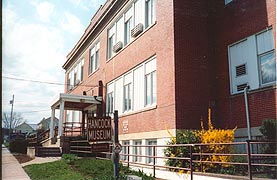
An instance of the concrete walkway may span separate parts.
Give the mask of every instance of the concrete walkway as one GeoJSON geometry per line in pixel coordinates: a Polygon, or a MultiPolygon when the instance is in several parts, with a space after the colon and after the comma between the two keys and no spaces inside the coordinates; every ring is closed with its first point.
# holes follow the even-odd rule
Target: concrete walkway
{"type": "Polygon", "coordinates": [[[26,173],[20,164],[16,159],[3,144],[2,146],[2,179],[5,180],[30,180],[29,176],[26,173]]]}
{"type": "Polygon", "coordinates": [[[34,157],[36,158],[32,160],[25,163],[22,163],[21,166],[24,167],[28,165],[35,164],[39,164],[51,162],[56,161],[61,159],[61,157],[34,157]]]}

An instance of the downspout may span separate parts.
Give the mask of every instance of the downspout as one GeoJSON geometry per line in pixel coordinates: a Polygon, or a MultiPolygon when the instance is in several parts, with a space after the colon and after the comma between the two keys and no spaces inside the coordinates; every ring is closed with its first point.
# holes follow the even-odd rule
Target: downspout
{"type": "Polygon", "coordinates": [[[250,123],[249,112],[248,103],[248,99],[247,94],[249,86],[247,86],[244,88],[244,92],[245,106],[246,115],[247,125],[248,139],[249,140],[251,140],[251,128],[250,123]]]}

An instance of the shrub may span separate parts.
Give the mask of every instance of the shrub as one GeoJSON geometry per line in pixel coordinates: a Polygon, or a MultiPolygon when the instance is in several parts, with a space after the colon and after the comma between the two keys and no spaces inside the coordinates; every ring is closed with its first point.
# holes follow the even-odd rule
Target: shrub
{"type": "MultiPolygon", "coordinates": [[[[222,143],[232,143],[234,139],[235,128],[233,129],[218,129],[214,128],[212,123],[211,116],[211,110],[209,107],[208,112],[208,130],[204,130],[203,124],[201,122],[201,126],[202,130],[198,133],[201,138],[201,143],[205,144],[222,143]]],[[[231,154],[233,151],[233,147],[229,145],[222,145],[218,144],[220,145],[211,145],[205,146],[203,152],[212,153],[214,155],[204,156],[202,160],[207,161],[224,162],[222,163],[231,161],[231,156],[216,155],[214,154],[220,153],[231,154]]],[[[221,169],[228,166],[229,168],[229,165],[223,164],[217,164],[207,163],[203,165],[203,172],[208,171],[212,172],[216,171],[220,171],[224,172],[225,171],[221,169]]]]}
{"type": "Polygon", "coordinates": [[[78,158],[75,154],[64,154],[63,153],[62,158],[67,164],[71,164],[75,161],[79,159],[78,158]]]}
{"type": "MultiPolygon", "coordinates": [[[[212,129],[207,129],[209,130],[202,131],[200,132],[201,136],[201,141],[203,144],[224,143],[231,143],[234,139],[234,129],[232,130],[212,129]]],[[[214,154],[220,153],[224,153],[229,154],[233,152],[233,147],[229,145],[223,145],[217,144],[219,145],[210,145],[204,146],[203,151],[201,152],[212,153],[213,153],[213,155],[205,156],[203,156],[202,160],[207,161],[223,162],[227,162],[231,161],[232,156],[216,155],[214,154]]],[[[219,170],[223,168],[223,167],[227,167],[230,165],[206,163],[208,164],[204,164],[203,169],[204,173],[206,171],[210,171],[219,170]]]]}
{"type": "Polygon", "coordinates": [[[271,119],[267,119],[262,122],[262,125],[260,129],[259,129],[260,131],[263,135],[265,139],[270,140],[276,140],[277,138],[277,120],[271,119]]]}
{"type": "MultiPolygon", "coordinates": [[[[189,157],[190,150],[189,148],[191,147],[168,147],[164,149],[164,153],[166,157],[169,157],[174,158],[172,159],[167,159],[166,164],[166,165],[176,167],[189,167],[189,162],[185,160],[173,159],[176,157],[189,157]]],[[[176,133],[176,138],[174,138],[172,137],[170,141],[167,143],[168,145],[181,144],[190,144],[199,143],[200,141],[200,137],[197,135],[199,134],[198,131],[194,130],[178,130],[176,133]]],[[[172,168],[171,170],[176,170],[172,168]]]]}
{"type": "MultiPolygon", "coordinates": [[[[172,139],[166,144],[170,145],[179,144],[193,144],[200,143],[204,144],[223,143],[229,143],[233,142],[235,129],[228,130],[220,129],[215,129],[212,124],[211,115],[211,110],[209,107],[208,114],[208,130],[205,130],[202,120],[201,122],[201,130],[186,130],[180,131],[180,130],[176,132],[176,137],[174,137],[169,133],[172,139]]],[[[229,154],[233,152],[233,147],[228,145],[208,145],[203,148],[193,147],[193,152],[212,153],[214,155],[205,156],[201,156],[202,161],[209,161],[226,162],[231,161],[231,156],[220,156],[214,154],[220,153],[224,153],[229,154]]],[[[190,151],[189,147],[169,147],[164,150],[165,157],[189,157],[189,153],[190,151]]],[[[202,163],[201,170],[198,163],[194,163],[194,167],[196,171],[202,170],[200,171],[219,172],[226,172],[229,170],[223,169],[230,166],[226,165],[207,163],[202,163]]],[[[184,167],[189,168],[189,161],[180,160],[176,159],[168,159],[165,164],[169,166],[180,167],[184,167]]],[[[199,160],[201,157],[195,156],[193,160],[199,160]]]]}
{"type": "Polygon", "coordinates": [[[26,140],[13,140],[15,141],[11,141],[9,144],[9,150],[12,152],[21,153],[26,154],[27,152],[28,141],[26,140]]]}
{"type": "MultiPolygon", "coordinates": [[[[272,141],[276,141],[277,139],[277,120],[271,119],[267,119],[263,121],[262,124],[261,128],[259,129],[260,131],[263,135],[263,139],[265,140],[272,141]]],[[[262,148],[261,149],[262,153],[267,154],[276,154],[277,152],[277,150],[276,143],[272,143],[268,144],[263,144],[262,148]]],[[[266,171],[271,172],[271,171],[274,173],[267,173],[267,177],[275,179],[277,178],[277,168],[273,168],[265,166],[261,168],[262,171],[266,171]]],[[[276,160],[273,158],[271,159],[265,160],[264,159],[262,163],[267,164],[276,164],[276,160]]]]}

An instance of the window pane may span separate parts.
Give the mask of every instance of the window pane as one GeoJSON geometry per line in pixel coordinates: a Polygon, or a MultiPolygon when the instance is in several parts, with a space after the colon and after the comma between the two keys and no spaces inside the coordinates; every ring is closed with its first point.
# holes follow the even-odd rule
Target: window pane
{"type": "Polygon", "coordinates": [[[271,53],[260,56],[260,62],[261,74],[261,78],[262,84],[270,83],[276,81],[276,63],[275,56],[274,52],[271,52],[271,53]]]}
{"type": "MultiPolygon", "coordinates": [[[[140,146],[142,143],[141,141],[135,141],[134,145],[136,145],[136,147],[134,147],[134,154],[137,155],[141,155],[142,154],[142,150],[140,146]]],[[[141,157],[135,156],[134,155],[134,159],[135,163],[136,161],[141,162],[141,157]]]]}
{"type": "Polygon", "coordinates": [[[81,81],[83,81],[83,77],[84,69],[84,65],[81,65],[81,81]]]}
{"type": "Polygon", "coordinates": [[[99,62],[99,51],[96,51],[95,54],[95,64],[94,69],[95,67],[94,71],[98,68],[99,62]]]}
{"type": "Polygon", "coordinates": [[[153,72],[152,75],[152,104],[155,103],[156,103],[156,98],[157,94],[156,89],[156,72],[153,72]]]}
{"type": "Polygon", "coordinates": [[[90,75],[93,71],[94,61],[94,56],[95,55],[91,54],[89,64],[89,73],[90,75]]]}
{"type": "Polygon", "coordinates": [[[132,93],[131,84],[132,83],[128,84],[128,110],[131,110],[131,106],[132,100],[131,102],[132,97],[132,93]]]}
{"type": "Polygon", "coordinates": [[[151,74],[147,74],[149,75],[146,75],[146,105],[152,104],[151,103],[151,74]]]}
{"type": "MultiPolygon", "coordinates": [[[[150,156],[154,156],[153,149],[153,146],[156,145],[157,145],[157,140],[149,140],[147,143],[147,145],[151,145],[152,147],[147,147],[147,155],[150,156]]],[[[152,163],[153,162],[153,158],[147,158],[147,163],[152,163]]],[[[155,147],[155,155],[157,155],[157,150],[155,147]]]]}
{"type": "Polygon", "coordinates": [[[130,41],[131,36],[131,32],[132,24],[131,26],[132,22],[132,17],[127,21],[125,23],[125,35],[124,42],[126,46],[130,41]]]}
{"type": "Polygon", "coordinates": [[[125,85],[124,88],[124,111],[126,111],[128,106],[127,103],[128,105],[128,99],[127,95],[128,91],[127,89],[127,85],[125,85]]]}
{"type": "Polygon", "coordinates": [[[108,43],[108,58],[111,58],[113,54],[113,46],[115,41],[114,40],[115,37],[114,34],[110,37],[109,36],[108,43]]]}

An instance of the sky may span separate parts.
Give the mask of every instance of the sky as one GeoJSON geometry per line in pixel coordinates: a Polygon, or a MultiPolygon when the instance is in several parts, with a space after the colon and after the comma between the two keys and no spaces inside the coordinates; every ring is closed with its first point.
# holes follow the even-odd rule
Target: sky
{"type": "Polygon", "coordinates": [[[66,56],[71,50],[77,42],[85,30],[94,14],[98,9],[107,0],[3,0],[2,3],[2,112],[11,113],[11,107],[10,101],[14,94],[14,112],[20,113],[26,122],[30,124],[37,124],[44,118],[51,117],[51,104],[59,94],[64,92],[64,85],[41,83],[36,82],[51,82],[60,84],[64,84],[65,80],[65,72],[62,67],[66,60],[66,56]]]}

